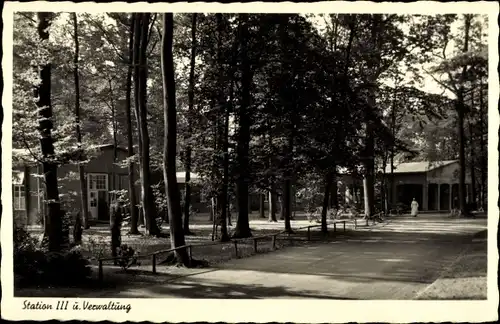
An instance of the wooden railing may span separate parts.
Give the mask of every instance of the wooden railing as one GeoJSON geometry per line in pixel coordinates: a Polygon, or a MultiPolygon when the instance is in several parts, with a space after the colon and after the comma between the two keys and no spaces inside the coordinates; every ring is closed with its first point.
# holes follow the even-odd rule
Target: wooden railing
{"type": "MultiPolygon", "coordinates": [[[[135,256],[133,257],[137,259],[144,259],[151,258],[152,264],[152,273],[156,275],[157,255],[183,249],[188,249],[189,261],[192,262],[192,250],[193,246],[204,246],[219,245],[232,242],[234,245],[236,258],[238,258],[238,245],[245,241],[253,241],[253,248],[255,253],[257,253],[258,241],[263,239],[270,238],[272,239],[272,250],[276,250],[276,242],[279,236],[285,234],[290,242],[293,241],[293,237],[289,231],[285,230],[271,234],[239,239],[233,239],[228,242],[215,242],[192,244],[185,245],[168,249],[156,251],[148,254],[135,256]]],[[[128,258],[124,256],[122,257],[118,257],[100,258],[98,261],[99,281],[102,282],[103,276],[103,261],[115,261],[128,258]]],[[[321,223],[316,225],[310,225],[294,229],[297,230],[307,229],[307,241],[311,241],[311,228],[320,227],[321,223]]],[[[343,223],[344,232],[346,230],[345,226],[346,220],[338,220],[334,222],[334,231],[336,231],[336,223],[343,223]]]]}

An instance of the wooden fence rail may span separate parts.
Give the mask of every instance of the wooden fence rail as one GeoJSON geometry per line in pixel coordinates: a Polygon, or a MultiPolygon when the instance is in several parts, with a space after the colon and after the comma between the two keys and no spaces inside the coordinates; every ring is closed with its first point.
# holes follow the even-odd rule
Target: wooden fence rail
{"type": "MultiPolygon", "coordinates": [[[[276,242],[279,235],[287,234],[287,237],[290,242],[294,239],[287,230],[282,231],[271,234],[239,239],[233,239],[228,242],[214,242],[206,243],[190,244],[163,250],[153,252],[148,254],[135,256],[135,258],[140,259],[151,258],[152,264],[152,271],[155,275],[157,273],[156,268],[158,259],[156,255],[160,254],[172,252],[182,249],[188,249],[189,260],[191,264],[193,259],[192,252],[193,246],[202,246],[219,245],[230,242],[234,243],[235,255],[238,259],[238,244],[244,242],[253,241],[253,249],[255,253],[257,253],[258,241],[267,238],[272,238],[272,250],[276,250],[276,242]]],[[[103,261],[115,261],[128,258],[124,256],[122,257],[99,258],[98,262],[99,272],[99,281],[102,282],[103,276],[103,261]]],[[[311,228],[319,227],[322,225],[319,224],[315,225],[310,225],[294,229],[297,230],[307,229],[307,241],[311,241],[311,228]]],[[[345,232],[345,225],[346,221],[336,221],[334,224],[334,232],[336,229],[336,222],[343,223],[345,232]]]]}

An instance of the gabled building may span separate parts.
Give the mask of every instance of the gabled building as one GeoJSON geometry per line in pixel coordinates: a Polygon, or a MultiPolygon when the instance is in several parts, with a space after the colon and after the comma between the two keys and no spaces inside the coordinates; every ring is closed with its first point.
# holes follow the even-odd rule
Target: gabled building
{"type": "MultiPolygon", "coordinates": [[[[451,161],[415,162],[399,163],[395,165],[393,172],[393,178],[394,184],[392,191],[389,195],[391,205],[402,204],[409,206],[413,198],[418,202],[422,211],[450,211],[453,206],[458,201],[459,183],[458,177],[459,173],[459,163],[456,159],[451,161]]],[[[353,202],[362,206],[364,197],[362,179],[344,173],[339,177],[341,184],[339,190],[342,196],[343,202],[346,200],[348,204],[353,202]]],[[[466,174],[466,188],[467,192],[466,199],[470,203],[472,195],[470,186],[471,182],[470,174],[466,174]]],[[[387,166],[385,172],[388,183],[391,181],[391,167],[387,166]]],[[[379,172],[379,178],[383,176],[383,172],[379,172]]]]}
{"type": "MultiPolygon", "coordinates": [[[[436,211],[448,211],[452,209],[457,202],[459,193],[459,163],[456,159],[449,161],[419,162],[402,163],[395,166],[394,173],[394,180],[395,184],[394,189],[393,196],[397,202],[401,202],[409,204],[414,197],[423,210],[436,211]]],[[[471,181],[470,175],[466,173],[466,198],[467,202],[471,201],[472,192],[470,187],[471,181]]],[[[390,167],[387,167],[385,173],[390,174],[390,167]]]]}
{"type": "MultiPolygon", "coordinates": [[[[128,170],[122,162],[128,158],[127,148],[117,147],[117,156],[116,163],[114,163],[114,145],[99,145],[85,167],[87,182],[87,189],[89,216],[90,222],[109,222],[109,213],[110,205],[115,197],[112,192],[119,190],[128,192],[128,170]]],[[[43,180],[41,164],[34,158],[29,150],[21,149],[13,149],[12,187],[14,219],[17,224],[31,224],[40,223],[46,207],[44,202],[45,196],[43,180]]],[[[73,212],[79,211],[81,198],[78,168],[76,164],[65,163],[58,166],[58,178],[59,192],[63,206],[66,211],[73,212]]],[[[199,175],[191,172],[192,192],[191,202],[193,207],[201,212],[208,212],[209,208],[207,203],[202,202],[200,196],[199,175]]],[[[163,173],[160,171],[151,173],[151,184],[157,184],[163,181],[163,173]]],[[[136,163],[136,196],[139,204],[141,191],[138,166],[136,163]]],[[[185,180],[185,172],[176,172],[180,190],[184,190],[185,180]]]]}
{"type": "MultiPolygon", "coordinates": [[[[113,197],[110,192],[114,190],[128,190],[128,171],[126,167],[122,167],[118,164],[128,157],[127,149],[121,147],[117,147],[117,163],[113,163],[114,145],[102,145],[97,147],[97,151],[85,166],[87,185],[89,216],[90,221],[109,221],[109,206],[113,197]]],[[[21,224],[33,224],[40,220],[45,211],[45,195],[42,175],[42,166],[26,150],[14,149],[12,154],[17,156],[13,164],[12,181],[14,219],[21,224]]],[[[63,164],[58,167],[58,182],[61,201],[68,207],[79,209],[81,196],[77,164],[63,164]]],[[[139,198],[140,189],[137,185],[136,194],[139,198]]]]}

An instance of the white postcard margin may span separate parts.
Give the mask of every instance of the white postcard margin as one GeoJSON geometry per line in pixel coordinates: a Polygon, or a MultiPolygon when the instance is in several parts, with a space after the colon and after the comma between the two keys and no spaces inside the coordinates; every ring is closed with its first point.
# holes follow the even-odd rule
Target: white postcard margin
{"type": "MultiPolygon", "coordinates": [[[[454,2],[444,3],[429,1],[421,1],[410,3],[377,3],[361,1],[353,2],[338,1],[315,3],[264,3],[260,2],[227,4],[199,2],[195,3],[153,4],[142,2],[130,4],[122,2],[102,3],[40,2],[5,2],[2,16],[4,25],[2,40],[4,54],[2,62],[4,85],[3,99],[4,115],[2,143],[2,203],[1,236],[2,258],[1,269],[2,295],[2,318],[13,320],[87,320],[91,321],[108,320],[113,321],[192,322],[196,321],[217,322],[294,322],[298,323],[339,322],[440,322],[447,321],[474,322],[493,321],[498,319],[499,294],[497,281],[498,259],[497,241],[498,211],[498,133],[499,125],[498,100],[499,96],[498,59],[498,29],[497,20],[499,9],[498,3],[486,2],[454,2]],[[13,298],[12,230],[13,226],[12,211],[11,173],[12,161],[12,49],[13,15],[14,11],[97,12],[238,12],[261,13],[399,13],[404,14],[473,13],[489,15],[489,82],[488,175],[488,299],[484,301],[373,301],[311,300],[300,299],[290,300],[170,299],[115,299],[122,304],[131,304],[131,311],[75,311],[70,308],[66,311],[32,311],[22,310],[25,298],[13,298]]],[[[31,298],[32,301],[40,301],[55,305],[60,300],[83,303],[83,298],[31,298]]],[[[91,298],[84,301],[104,303],[112,300],[91,298]]]]}

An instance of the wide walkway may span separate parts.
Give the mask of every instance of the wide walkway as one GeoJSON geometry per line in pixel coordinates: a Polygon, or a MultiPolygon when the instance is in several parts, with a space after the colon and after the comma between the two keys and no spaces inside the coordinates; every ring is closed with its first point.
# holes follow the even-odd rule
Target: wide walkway
{"type": "MultiPolygon", "coordinates": [[[[486,240],[478,242],[473,236],[486,228],[486,219],[467,220],[463,219],[451,219],[441,216],[428,215],[416,218],[401,217],[379,225],[339,234],[335,241],[327,243],[312,243],[308,246],[292,247],[266,254],[257,255],[249,258],[232,260],[212,269],[200,269],[197,274],[179,277],[164,283],[146,287],[138,287],[119,292],[114,291],[114,297],[150,297],[221,298],[325,298],[348,299],[414,299],[421,295],[433,283],[456,264],[473,242],[486,246],[486,240]]],[[[481,253],[486,253],[486,249],[480,248],[481,253]]]]}

